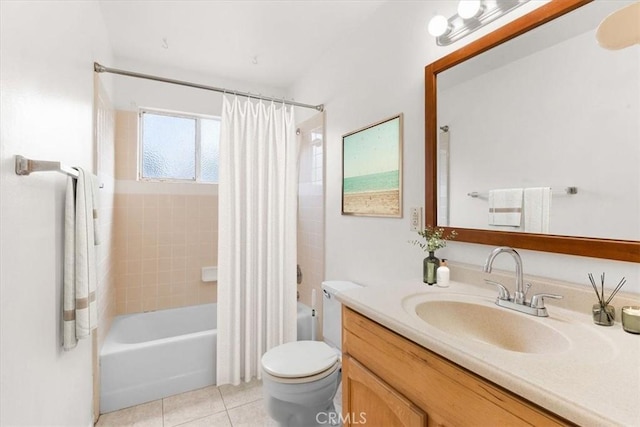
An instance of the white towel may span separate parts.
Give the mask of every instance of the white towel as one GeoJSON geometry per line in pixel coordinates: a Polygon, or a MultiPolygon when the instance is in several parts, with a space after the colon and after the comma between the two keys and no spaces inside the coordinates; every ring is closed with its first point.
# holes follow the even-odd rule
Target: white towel
{"type": "Polygon", "coordinates": [[[520,227],[522,218],[523,188],[515,188],[513,189],[498,189],[489,191],[489,219],[488,221],[490,225],[503,226],[520,227]]]}
{"type": "Polygon", "coordinates": [[[76,346],[78,339],[90,336],[91,332],[97,325],[97,314],[96,291],[97,278],[95,245],[96,237],[94,227],[97,217],[94,213],[94,208],[97,209],[97,192],[96,177],[78,168],[79,176],[76,182],[70,177],[67,183],[67,191],[65,203],[65,244],[63,318],[63,350],[70,350],[76,346]]]}
{"type": "Polygon", "coordinates": [[[65,203],[65,231],[64,254],[64,267],[63,272],[64,276],[63,301],[63,346],[64,350],[69,350],[75,347],[77,343],[75,328],[75,226],[75,181],[71,176],[67,180],[67,185],[65,203]]]}
{"type": "Polygon", "coordinates": [[[552,196],[552,191],[550,187],[540,187],[538,188],[526,188],[524,191],[524,231],[532,233],[549,233],[549,221],[552,196]]]}

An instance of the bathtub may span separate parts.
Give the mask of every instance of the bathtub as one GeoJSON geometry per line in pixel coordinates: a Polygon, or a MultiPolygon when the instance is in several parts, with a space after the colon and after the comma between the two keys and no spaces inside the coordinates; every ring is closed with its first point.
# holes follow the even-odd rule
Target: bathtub
{"type": "MultiPolygon", "coordinates": [[[[216,384],[216,330],[217,308],[215,303],[120,316],[115,318],[100,353],[100,412],[105,413],[211,385],[216,384]]],[[[311,309],[303,304],[298,302],[297,312],[298,340],[311,339],[311,309]]]]}

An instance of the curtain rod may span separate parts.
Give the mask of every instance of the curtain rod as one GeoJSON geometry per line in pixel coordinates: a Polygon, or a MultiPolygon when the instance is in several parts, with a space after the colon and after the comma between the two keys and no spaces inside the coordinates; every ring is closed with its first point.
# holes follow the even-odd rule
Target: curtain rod
{"type": "Polygon", "coordinates": [[[117,69],[104,66],[94,61],[94,71],[98,73],[110,73],[139,78],[174,84],[223,93],[227,93],[245,97],[275,102],[281,102],[285,104],[299,107],[315,109],[320,112],[324,111],[324,104],[314,105],[306,104],[302,103],[258,95],[232,90],[210,86],[194,83],[174,79],[170,79],[156,76],[117,69]]]}

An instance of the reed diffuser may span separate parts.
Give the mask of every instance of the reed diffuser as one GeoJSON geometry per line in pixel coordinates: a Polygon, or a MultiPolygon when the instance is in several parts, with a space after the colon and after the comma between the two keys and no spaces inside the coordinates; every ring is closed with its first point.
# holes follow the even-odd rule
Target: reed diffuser
{"type": "Polygon", "coordinates": [[[605,274],[602,272],[600,290],[599,290],[592,274],[588,274],[589,279],[598,299],[598,303],[594,304],[592,308],[592,314],[594,323],[598,325],[607,326],[613,326],[615,319],[615,307],[609,304],[613,298],[626,282],[624,276],[614,289],[608,298],[605,299],[604,289],[605,279],[605,274]]]}

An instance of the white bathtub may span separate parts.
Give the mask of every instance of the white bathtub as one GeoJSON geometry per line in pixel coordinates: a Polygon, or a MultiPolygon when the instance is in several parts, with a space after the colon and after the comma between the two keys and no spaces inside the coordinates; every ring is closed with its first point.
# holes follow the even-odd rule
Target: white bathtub
{"type": "MultiPolygon", "coordinates": [[[[115,318],[100,353],[101,377],[100,404],[100,412],[105,413],[176,394],[216,384],[216,344],[217,332],[216,328],[217,310],[216,304],[201,305],[143,313],[119,316],[115,318]]],[[[311,339],[311,309],[298,302],[298,340],[311,339]]]]}

